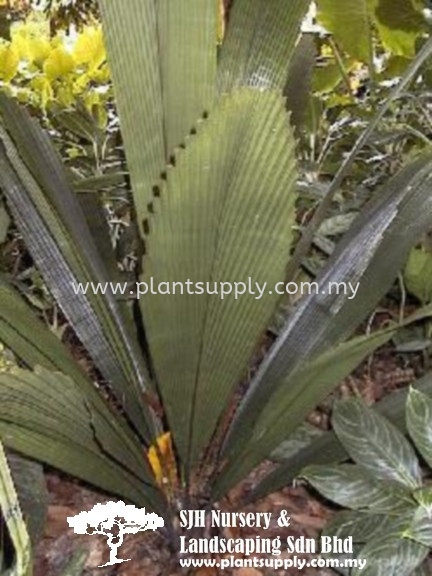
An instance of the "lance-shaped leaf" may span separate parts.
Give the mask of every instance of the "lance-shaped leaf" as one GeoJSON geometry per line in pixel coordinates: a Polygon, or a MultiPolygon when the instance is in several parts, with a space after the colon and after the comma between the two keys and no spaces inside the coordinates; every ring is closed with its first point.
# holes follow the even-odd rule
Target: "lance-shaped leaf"
{"type": "MultiPolygon", "coordinates": [[[[249,496],[249,500],[258,499],[290,483],[299,475],[304,468],[312,463],[317,464],[332,464],[342,462],[350,457],[334,432],[322,432],[316,439],[293,455],[289,453],[283,464],[264,479],[249,496]]],[[[391,393],[373,406],[375,410],[387,418],[402,432],[406,433],[405,420],[405,408],[408,391],[406,389],[391,393]]],[[[432,373],[413,383],[415,388],[427,394],[432,394],[432,373]]]]}
{"type": "Polygon", "coordinates": [[[432,506],[426,507],[420,506],[416,511],[409,529],[405,531],[404,536],[431,548],[432,544],[432,506]]]}
{"type": "MultiPolygon", "coordinates": [[[[251,436],[259,440],[261,445],[267,444],[271,452],[293,429],[284,434],[284,422],[292,417],[288,411],[294,398],[300,403],[303,398],[315,396],[314,387],[322,386],[319,382],[304,384],[298,379],[299,369],[314,357],[340,342],[350,334],[376,305],[390,287],[398,271],[402,266],[410,249],[421,233],[429,228],[431,223],[432,198],[430,194],[430,186],[432,179],[430,155],[418,159],[397,174],[364,209],[331,257],[318,279],[319,293],[307,295],[288,319],[285,326],[251,382],[232,424],[225,445],[224,454],[230,458],[229,467],[231,473],[238,468],[238,460],[247,469],[242,447],[247,445],[251,436]],[[355,297],[346,290],[335,289],[342,282],[358,288],[355,297]],[[404,235],[400,234],[400,227],[404,225],[404,235]]],[[[262,454],[250,457],[251,466],[257,464],[262,454]]],[[[330,392],[330,381],[326,389],[330,392]]]]}
{"type": "MultiPolygon", "coordinates": [[[[19,500],[15,487],[13,479],[2,443],[0,441],[0,515],[5,521],[6,527],[13,545],[14,549],[15,562],[11,573],[18,574],[21,576],[31,576],[32,572],[32,546],[29,534],[24,519],[19,500]]],[[[5,574],[9,573],[8,566],[2,566],[2,551],[0,545],[0,572],[5,574]]]]}
{"type": "Polygon", "coordinates": [[[253,86],[260,89],[283,89],[287,79],[289,65],[300,30],[300,25],[310,5],[309,0],[236,0],[230,12],[228,29],[222,46],[218,68],[218,90],[222,93],[227,92],[241,86],[253,86]]]}
{"type": "Polygon", "coordinates": [[[366,560],[366,565],[362,570],[358,567],[353,569],[352,576],[387,576],[391,575],[398,576],[410,576],[415,569],[424,561],[429,551],[428,547],[413,541],[399,537],[392,536],[388,536],[384,533],[380,537],[376,537],[373,541],[365,545],[358,553],[359,558],[366,560]]]}
{"type": "Polygon", "coordinates": [[[149,427],[150,418],[143,403],[141,395],[147,381],[145,366],[130,329],[112,293],[108,289],[105,294],[96,294],[87,286],[86,295],[74,289],[72,284],[107,281],[107,276],[103,263],[96,250],[78,202],[65,176],[61,163],[47,136],[25,111],[1,95],[0,104],[0,184],[15,220],[37,265],[52,292],[82,342],[124,406],[124,410],[144,437],[152,436],[149,427]]]}
{"type": "Polygon", "coordinates": [[[432,399],[421,392],[412,388],[408,396],[406,411],[407,426],[410,436],[413,440],[417,448],[429,466],[432,467],[432,399]]]}
{"type": "Polygon", "coordinates": [[[361,400],[354,399],[337,403],[333,415],[332,422],[335,432],[352,459],[367,470],[378,479],[395,481],[412,489],[418,488],[421,484],[421,473],[419,463],[413,448],[399,430],[385,418],[366,406],[361,400]]]}
{"type": "Polygon", "coordinates": [[[113,493],[123,496],[132,501],[141,502],[159,510],[163,507],[162,499],[154,483],[147,461],[139,444],[131,442],[111,427],[112,414],[106,407],[96,406],[84,395],[71,379],[59,373],[37,368],[34,373],[19,369],[0,375],[0,438],[6,446],[60,469],[113,493]]]}
{"type": "Polygon", "coordinates": [[[196,460],[211,436],[222,412],[226,407],[233,388],[246,371],[250,357],[274,310],[278,296],[271,288],[284,277],[284,268],[291,246],[295,196],[294,141],[280,94],[243,89],[224,97],[208,118],[199,125],[197,135],[188,140],[186,149],[177,151],[175,166],[168,167],[167,180],[160,183],[160,198],[153,203],[155,212],[150,221],[150,232],[146,241],[147,251],[143,280],[149,285],[152,277],[155,287],[162,282],[177,283],[175,291],[162,284],[162,293],[141,295],[141,303],[154,367],[175,441],[184,462],[196,460]],[[260,298],[255,283],[267,286],[260,298]],[[233,286],[243,293],[235,299],[233,286]],[[230,294],[221,295],[221,281],[225,291],[232,290],[230,294]],[[252,279],[254,294],[247,288],[252,279]],[[205,293],[207,283],[212,294],[205,293]]]}
{"type": "MultiPolygon", "coordinates": [[[[398,520],[386,513],[380,514],[375,514],[368,511],[357,511],[345,510],[333,516],[323,529],[323,535],[334,536],[344,539],[352,536],[354,543],[364,543],[370,540],[374,539],[375,535],[382,533],[384,530],[388,530],[391,526],[394,527],[398,520]]],[[[402,529],[408,524],[404,521],[402,529]]]]}
{"type": "Polygon", "coordinates": [[[152,190],[175,146],[180,145],[212,102],[215,89],[217,42],[217,24],[218,0],[151,0],[146,1],[136,0],[120,3],[115,0],[102,0],[100,4],[104,31],[107,43],[107,55],[112,74],[127,159],[140,226],[148,213],[148,205],[152,199],[152,190]]]}
{"type": "Polygon", "coordinates": [[[326,466],[312,465],[307,467],[302,473],[302,477],[306,479],[317,491],[328,499],[342,506],[356,510],[369,508],[375,513],[385,512],[394,513],[409,506],[413,507],[414,502],[408,489],[396,483],[379,481],[361,467],[351,464],[339,464],[341,465],[326,466]]]}

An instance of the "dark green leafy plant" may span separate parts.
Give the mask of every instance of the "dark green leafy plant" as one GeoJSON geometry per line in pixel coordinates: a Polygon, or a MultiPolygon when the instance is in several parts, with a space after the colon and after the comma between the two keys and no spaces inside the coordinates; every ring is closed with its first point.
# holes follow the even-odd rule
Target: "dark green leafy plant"
{"type": "MultiPolygon", "coordinates": [[[[206,295],[143,295],[133,311],[110,291],[74,293],[72,283],[107,282],[115,265],[113,254],[92,233],[68,175],[50,141],[34,119],[6,97],[0,97],[0,184],[10,211],[41,274],[97,369],[98,388],[59,340],[39,320],[13,287],[13,278],[0,278],[0,338],[27,366],[0,376],[0,438],[9,449],[59,468],[124,499],[147,506],[166,517],[167,535],[172,535],[171,522],[179,507],[209,506],[245,476],[300,426],[308,412],[371,352],[392,338],[399,327],[397,323],[375,333],[347,340],[390,287],[418,236],[430,225],[432,156],[426,153],[400,171],[358,217],[318,277],[319,292],[304,298],[285,324],[237,405],[238,387],[278,303],[278,294],[266,292],[260,300],[246,294],[237,300],[206,295]],[[355,299],[326,291],[328,281],[361,283],[355,299]]],[[[310,3],[305,0],[235,0],[231,11],[227,33],[220,48],[216,39],[218,2],[197,0],[128,1],[102,0],[101,9],[139,231],[145,250],[140,262],[139,280],[156,282],[247,282],[248,277],[271,286],[284,279],[294,239],[296,191],[295,143],[282,94],[301,21],[310,3]]],[[[432,48],[427,45],[403,82],[408,83],[432,48]]],[[[430,306],[404,321],[409,323],[432,314],[430,306]]]]}
{"type": "MultiPolygon", "coordinates": [[[[332,420],[333,428],[339,440],[354,463],[327,465],[312,465],[305,468],[301,475],[317,490],[328,499],[349,510],[340,512],[332,519],[325,530],[325,534],[344,538],[352,535],[358,557],[368,561],[365,570],[353,569],[352,576],[363,574],[377,576],[388,574],[409,575],[415,572],[427,556],[432,545],[432,490],[430,484],[430,473],[423,474],[414,448],[397,428],[382,416],[356,398],[336,404],[332,420]]],[[[430,440],[432,432],[432,399],[417,389],[411,388],[406,403],[406,424],[412,442],[426,464],[432,467],[432,453],[430,440]]]]}

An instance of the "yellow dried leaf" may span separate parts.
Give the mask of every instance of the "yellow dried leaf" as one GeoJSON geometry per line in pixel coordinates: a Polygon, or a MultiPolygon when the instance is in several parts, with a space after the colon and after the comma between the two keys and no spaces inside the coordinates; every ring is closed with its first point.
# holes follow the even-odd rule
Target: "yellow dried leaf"
{"type": "Polygon", "coordinates": [[[176,476],[176,465],[170,432],[166,432],[157,438],[156,443],[158,448],[157,450],[155,445],[150,446],[147,456],[155,477],[156,481],[159,486],[171,486],[175,484],[176,476]],[[163,459],[163,463],[161,463],[159,456],[163,459]]]}
{"type": "Polygon", "coordinates": [[[19,64],[19,56],[18,52],[14,46],[11,43],[0,46],[0,79],[6,82],[10,82],[14,78],[17,73],[19,64]]]}
{"type": "Polygon", "coordinates": [[[48,79],[53,80],[64,76],[73,71],[75,67],[75,63],[74,59],[70,53],[66,51],[63,47],[59,46],[53,50],[45,61],[43,69],[48,79]]]}

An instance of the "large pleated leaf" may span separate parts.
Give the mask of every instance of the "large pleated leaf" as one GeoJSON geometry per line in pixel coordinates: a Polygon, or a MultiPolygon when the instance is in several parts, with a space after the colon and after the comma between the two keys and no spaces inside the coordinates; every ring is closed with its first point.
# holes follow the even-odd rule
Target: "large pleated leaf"
{"type": "MultiPolygon", "coordinates": [[[[334,464],[347,460],[349,456],[346,450],[337,437],[334,432],[322,432],[320,436],[313,440],[306,446],[293,455],[289,454],[284,463],[262,481],[250,496],[251,500],[258,499],[292,482],[301,472],[303,468],[311,464],[334,464]]],[[[406,433],[405,414],[405,406],[408,393],[408,388],[390,394],[374,405],[374,409],[391,421],[402,432],[406,433]]],[[[432,395],[432,373],[413,383],[415,390],[419,390],[428,395],[432,395]]]]}
{"type": "MultiPolygon", "coordinates": [[[[136,472],[144,473],[148,480],[151,476],[141,447],[123,417],[108,406],[96,388],[64,345],[60,341],[36,316],[33,311],[13,289],[0,277],[0,340],[10,348],[31,368],[39,365],[50,370],[60,371],[71,377],[83,400],[97,414],[102,416],[107,427],[103,433],[120,444],[116,458],[117,463],[136,472]]],[[[40,436],[40,442],[33,441],[29,444],[22,431],[18,430],[18,442],[13,441],[10,445],[28,455],[75,474],[94,484],[109,489],[103,478],[105,468],[101,468],[101,477],[98,477],[98,469],[96,465],[80,476],[80,454],[78,449],[72,445],[70,462],[66,454],[70,446],[53,443],[52,452],[46,460],[43,455],[44,438],[40,436]]],[[[12,469],[16,476],[17,486],[20,496],[25,497],[24,510],[29,510],[26,485],[32,472],[35,481],[35,464],[13,456],[12,461],[12,469]],[[26,473],[25,483],[21,471],[26,473]]],[[[41,397],[37,401],[48,405],[47,395],[56,394],[50,387],[51,377],[39,380],[41,397]]],[[[33,508],[29,525],[32,536],[36,531],[38,516],[33,508]]],[[[63,389],[57,389],[59,396],[54,401],[62,402],[64,395],[63,389]]],[[[14,424],[5,424],[2,429],[7,435],[9,428],[14,424]]],[[[38,430],[27,432],[36,438],[38,430]]],[[[59,375],[59,383],[64,382],[66,377],[59,375]]],[[[2,390],[0,381],[0,399],[2,396],[2,390]]],[[[82,461],[83,467],[88,466],[82,461]]],[[[34,410],[38,409],[35,403],[34,410]]],[[[98,440],[100,446],[104,445],[98,440]]]]}
{"type": "Polygon", "coordinates": [[[222,94],[240,86],[253,86],[260,89],[283,89],[287,79],[290,60],[292,56],[294,47],[299,35],[301,22],[308,9],[310,4],[309,0],[235,0],[230,15],[227,33],[221,51],[218,69],[218,89],[222,94]]]}
{"type": "Polygon", "coordinates": [[[147,213],[153,186],[163,170],[168,157],[174,150],[174,146],[181,144],[212,101],[215,89],[218,1],[214,0],[133,0],[124,3],[113,0],[101,0],[102,19],[107,45],[107,55],[112,73],[122,132],[140,226],[147,213]]]}
{"type": "Polygon", "coordinates": [[[103,27],[107,51],[107,57],[112,75],[115,95],[120,120],[128,167],[134,193],[134,199],[140,223],[145,216],[153,185],[159,176],[166,159],[163,123],[163,105],[159,63],[159,57],[156,1],[131,0],[126,3],[113,0],[100,0],[99,5],[101,10],[103,27]]]}
{"type": "Polygon", "coordinates": [[[432,197],[430,193],[432,162],[429,155],[419,159],[408,166],[392,179],[366,207],[341,242],[317,280],[319,285],[318,293],[305,297],[287,321],[286,325],[254,377],[245,395],[228,434],[224,452],[231,459],[227,471],[237,476],[239,459],[245,471],[259,462],[258,452],[263,458],[264,446],[271,451],[293,430],[289,427],[285,430],[284,422],[293,420],[291,405],[293,398],[309,410],[311,406],[305,399],[315,397],[315,389],[321,388],[321,382],[317,379],[304,386],[299,378],[300,369],[313,358],[339,343],[350,334],[376,305],[392,284],[398,271],[403,265],[409,251],[421,233],[431,227],[432,197]],[[350,282],[359,286],[355,297],[329,290],[329,282],[350,282]],[[244,459],[244,450],[251,438],[260,439],[254,446],[255,455],[249,454],[248,459],[244,459]],[[402,225],[405,233],[399,234],[402,225]]]}
{"type": "Polygon", "coordinates": [[[186,149],[177,152],[174,165],[169,167],[166,181],[160,182],[160,198],[155,199],[148,238],[143,280],[149,284],[152,277],[156,287],[160,282],[182,282],[185,294],[181,294],[178,284],[175,295],[147,294],[140,299],[155,369],[171,428],[182,459],[194,461],[210,438],[235,385],[246,371],[251,354],[275,307],[278,295],[270,290],[283,276],[291,245],[295,195],[294,143],[282,99],[278,94],[243,89],[223,98],[207,120],[199,123],[197,135],[187,140],[186,149]],[[236,299],[233,293],[223,299],[220,294],[188,293],[187,281],[204,283],[198,289],[206,290],[206,281],[214,293],[214,283],[243,282],[246,291],[249,281],[268,285],[260,299],[253,283],[255,294],[245,293],[236,299]]]}
{"type": "Polygon", "coordinates": [[[74,292],[73,283],[95,281],[105,282],[108,278],[103,263],[96,250],[79,204],[66,178],[59,158],[51,145],[47,136],[25,111],[1,95],[0,104],[0,184],[16,222],[36,263],[55,297],[96,364],[123,404],[124,409],[145,438],[150,436],[149,424],[150,420],[141,397],[147,381],[146,370],[131,331],[112,293],[108,290],[105,295],[95,294],[89,289],[86,294],[74,292]]]}
{"type": "Polygon", "coordinates": [[[84,395],[71,379],[59,373],[37,368],[35,372],[18,369],[0,375],[0,439],[10,448],[61,469],[88,482],[133,501],[147,504],[160,510],[163,506],[160,494],[154,486],[151,472],[141,446],[112,426],[112,413],[101,404],[96,405],[84,395]]]}
{"type": "Polygon", "coordinates": [[[37,316],[31,308],[18,293],[9,285],[4,277],[0,275],[0,340],[9,348],[28,366],[32,368],[38,364],[50,369],[60,370],[74,378],[79,374],[83,375],[78,365],[59,340],[37,316]]]}
{"type": "Polygon", "coordinates": [[[157,0],[158,24],[159,58],[163,93],[165,136],[168,153],[173,153],[174,147],[182,143],[197,121],[212,104],[215,94],[217,35],[217,17],[219,6],[218,0],[157,0]]]}
{"type": "Polygon", "coordinates": [[[129,426],[121,415],[112,411],[96,388],[66,347],[60,341],[35,314],[15,290],[10,287],[0,275],[0,340],[18,355],[17,356],[29,367],[34,368],[38,365],[52,371],[59,371],[70,377],[95,409],[102,413],[110,412],[109,419],[113,434],[123,437],[127,443],[134,444],[136,440],[129,426]]]}

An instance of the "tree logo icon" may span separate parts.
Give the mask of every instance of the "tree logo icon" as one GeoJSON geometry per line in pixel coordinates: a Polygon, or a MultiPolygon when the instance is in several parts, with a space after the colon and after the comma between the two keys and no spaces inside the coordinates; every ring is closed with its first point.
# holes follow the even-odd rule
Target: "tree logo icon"
{"type": "Polygon", "coordinates": [[[122,501],[110,501],[104,504],[97,504],[89,511],[84,511],[74,516],[67,518],[69,526],[74,529],[75,534],[86,534],[90,535],[99,534],[107,537],[107,543],[110,549],[110,561],[100,567],[112,565],[130,560],[117,559],[118,550],[123,543],[125,534],[133,534],[147,530],[155,530],[164,526],[164,522],[163,518],[154,513],[147,514],[144,508],[140,509],[132,505],[127,505],[122,501]]]}

